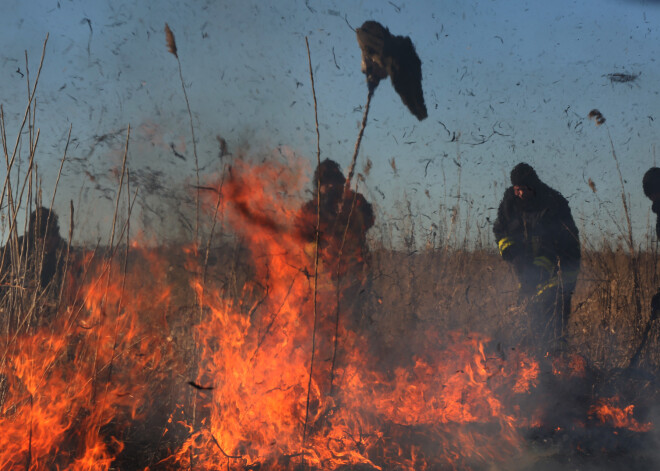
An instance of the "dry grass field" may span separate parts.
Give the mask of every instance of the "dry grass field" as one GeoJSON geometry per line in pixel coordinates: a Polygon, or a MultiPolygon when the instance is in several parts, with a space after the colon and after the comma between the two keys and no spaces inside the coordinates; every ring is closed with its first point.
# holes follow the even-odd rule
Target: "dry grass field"
{"type": "MultiPolygon", "coordinates": [[[[418,247],[413,229],[403,235],[401,244],[387,244],[372,236],[366,281],[345,300],[342,282],[323,270],[314,255],[292,235],[292,216],[302,203],[302,169],[283,161],[253,163],[237,160],[221,176],[204,183],[197,169],[195,194],[184,209],[189,215],[188,240],[176,243],[139,243],[129,229],[137,194],[128,189],[127,149],[118,175],[110,235],[96,246],[77,246],[73,202],[59,220],[71,222],[59,245],[57,277],[44,286],[35,281],[44,263],[43,245],[24,251],[17,242],[26,229],[20,223],[36,205],[49,206],[59,198],[45,196],[34,166],[37,137],[30,132],[24,139],[29,152],[27,172],[13,167],[18,154],[5,146],[7,172],[0,201],[0,228],[7,242],[0,258],[0,469],[151,470],[438,470],[653,469],[658,467],[660,324],[651,318],[650,301],[659,285],[657,252],[638,250],[629,233],[626,245],[593,247],[583,240],[583,258],[569,326],[568,351],[560,357],[546,356],[531,336],[529,316],[517,300],[517,279],[492,247],[465,243],[483,234],[453,236],[455,227],[470,227],[453,208],[444,242],[418,247]]],[[[31,95],[25,121],[35,113],[31,95]]],[[[173,35],[169,51],[176,55],[173,35]]]]}
{"type": "MultiPolygon", "coordinates": [[[[208,296],[215,289],[246,323],[241,327],[249,344],[250,326],[263,325],[272,313],[267,297],[277,298],[275,274],[270,281],[260,279],[259,261],[241,239],[231,239],[195,256],[190,247],[176,245],[118,252],[110,263],[110,251],[97,249],[86,261],[77,284],[101,287],[100,294],[82,288],[78,300],[41,320],[54,300],[22,290],[19,303],[5,292],[3,316],[31,316],[31,322],[3,326],[2,425],[21,446],[2,456],[4,465],[26,464],[30,470],[55,466],[91,469],[181,469],[196,468],[184,455],[192,453],[189,439],[213,420],[214,413],[207,397],[233,367],[215,371],[204,358],[207,348],[233,350],[218,338],[202,338],[197,329],[206,324],[214,303],[202,301],[193,281],[205,272],[208,296]],[[17,368],[22,357],[48,363],[29,374],[17,368]],[[57,424],[63,432],[53,437],[30,420],[57,424]],[[54,396],[66,404],[60,412],[50,410],[54,396]],[[82,396],[68,389],[73,385],[83,388],[82,396]]],[[[653,406],[660,392],[657,381],[659,325],[652,324],[637,367],[629,368],[632,356],[639,346],[650,315],[649,302],[655,290],[655,254],[639,254],[634,263],[623,249],[608,249],[585,253],[569,328],[569,350],[584,359],[588,373],[582,389],[569,382],[552,394],[563,411],[567,398],[582,395],[584,419],[589,423],[588,409],[601,398],[616,397],[622,412],[632,403],[637,409],[622,413],[629,426],[585,426],[589,433],[571,430],[562,436],[529,438],[534,426],[520,417],[514,429],[521,434],[522,450],[508,449],[497,464],[490,449],[480,458],[454,434],[461,419],[440,418],[434,426],[418,417],[405,436],[391,430],[395,419],[380,419],[381,436],[408,447],[415,441],[432,469],[562,469],[564,456],[583,469],[618,469],[625,464],[640,470],[655,462],[648,431],[634,432],[634,425],[653,423],[653,406]],[[429,450],[448,440],[464,456],[442,461],[429,450]],[[632,287],[635,269],[640,283],[640,314],[632,287]]],[[[437,378],[464,371],[443,372],[440,365],[472,364],[471,356],[482,356],[488,369],[496,361],[502,375],[505,367],[519,368],[517,353],[531,347],[528,316],[517,303],[516,280],[511,270],[493,250],[430,249],[412,252],[373,246],[369,287],[360,293],[362,318],[356,330],[366,343],[347,335],[341,341],[353,342],[346,363],[363,348],[367,359],[356,359],[356,365],[382,372],[389,381],[435,384],[433,372],[427,378],[418,371],[420,358],[435,364],[437,378]],[[468,339],[478,339],[483,349],[469,347],[468,339]]],[[[507,383],[486,382],[510,411],[531,410],[529,402],[548,401],[543,366],[528,394],[516,397],[507,383]]],[[[365,438],[365,463],[350,459],[326,469],[426,469],[418,462],[390,458],[365,438]]],[[[504,434],[502,423],[476,418],[464,425],[474,436],[504,434]]],[[[244,449],[245,459],[220,459],[232,469],[247,469],[260,462],[244,449]]],[[[263,460],[266,469],[297,469],[294,457],[276,462],[263,460]]],[[[462,386],[464,401],[475,400],[469,381],[462,386]]],[[[241,457],[241,447],[219,453],[241,457]]],[[[311,341],[311,331],[302,328],[304,341],[311,341]]],[[[238,324],[233,321],[222,325],[225,330],[238,324]]],[[[81,257],[83,249],[75,249],[72,256],[81,257]]],[[[289,327],[272,322],[273,329],[289,327]]]]}

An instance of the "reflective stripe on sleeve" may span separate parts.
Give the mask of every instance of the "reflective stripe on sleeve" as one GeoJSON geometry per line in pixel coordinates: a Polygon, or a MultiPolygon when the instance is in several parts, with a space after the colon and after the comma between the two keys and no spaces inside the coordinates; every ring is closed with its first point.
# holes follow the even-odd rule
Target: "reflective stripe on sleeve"
{"type": "Polygon", "coordinates": [[[498,247],[499,249],[500,255],[503,255],[504,251],[514,244],[514,242],[512,238],[508,237],[503,237],[505,238],[500,239],[498,243],[498,247]]]}
{"type": "MultiPolygon", "coordinates": [[[[558,276],[553,276],[550,280],[545,283],[540,284],[536,286],[537,292],[537,296],[541,295],[547,290],[558,286],[559,280],[558,276]]],[[[571,284],[576,282],[578,275],[578,271],[572,271],[568,272],[563,272],[561,279],[564,284],[571,284]]]]}
{"type": "Polygon", "coordinates": [[[539,256],[534,258],[533,264],[538,267],[543,269],[550,273],[554,272],[555,266],[549,258],[544,256],[539,256]]]}

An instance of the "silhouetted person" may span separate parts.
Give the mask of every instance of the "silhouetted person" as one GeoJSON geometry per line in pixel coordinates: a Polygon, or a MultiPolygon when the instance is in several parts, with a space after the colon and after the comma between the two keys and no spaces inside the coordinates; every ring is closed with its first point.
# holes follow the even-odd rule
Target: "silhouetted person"
{"type": "Polygon", "coordinates": [[[409,37],[392,35],[387,28],[375,21],[367,21],[356,31],[358,43],[362,52],[362,72],[366,74],[369,90],[372,94],[380,81],[390,75],[393,85],[403,102],[418,119],[423,121],[427,116],[427,111],[423,97],[421,63],[413,44],[409,37]]]}
{"type": "MultiPolygon", "coordinates": [[[[652,201],[652,210],[656,215],[656,235],[660,240],[660,168],[652,167],[644,174],[642,182],[644,194],[652,201]]],[[[642,333],[642,340],[632,356],[629,365],[631,367],[638,367],[641,358],[641,354],[646,346],[653,323],[660,315],[660,289],[658,289],[652,298],[651,303],[651,314],[642,333]]]]}
{"type": "Polygon", "coordinates": [[[644,194],[652,201],[652,210],[656,215],[656,234],[659,239],[660,237],[660,168],[652,167],[645,174],[642,181],[644,194]]]}
{"type": "Polygon", "coordinates": [[[541,342],[539,348],[562,349],[565,341],[570,310],[571,297],[575,288],[581,258],[578,230],[575,224],[567,201],[562,195],[542,182],[532,167],[525,163],[519,163],[511,172],[511,186],[505,191],[493,229],[502,258],[512,264],[520,284],[520,300],[526,302],[536,340],[541,342]]]}
{"type": "Polygon", "coordinates": [[[364,308],[371,278],[369,274],[369,251],[365,234],[375,224],[372,207],[361,194],[355,192],[345,186],[346,180],[338,164],[327,158],[316,168],[314,176],[314,196],[301,207],[296,222],[296,231],[305,247],[309,262],[307,268],[310,275],[314,275],[314,269],[317,214],[320,209],[317,288],[318,315],[316,345],[319,363],[315,368],[315,380],[320,390],[332,394],[337,385],[335,379],[336,365],[345,361],[345,354],[365,330],[364,308]]]}
{"type": "MultiPolygon", "coordinates": [[[[660,168],[656,167],[651,167],[645,174],[642,181],[644,194],[652,201],[652,210],[656,215],[656,235],[660,240],[660,168]]],[[[651,317],[649,323],[660,316],[660,290],[658,290],[651,300],[651,317]]]]}
{"type": "Polygon", "coordinates": [[[374,216],[372,207],[361,194],[345,188],[345,178],[338,164],[334,160],[326,159],[316,168],[314,176],[314,198],[303,205],[298,215],[296,226],[299,236],[307,243],[314,243],[317,220],[317,205],[320,210],[320,232],[319,257],[323,264],[323,269],[329,271],[335,279],[350,273],[352,278],[362,279],[369,255],[366,233],[374,225],[374,216]],[[320,206],[317,197],[318,182],[320,182],[320,206]]]}
{"type": "Polygon", "coordinates": [[[53,301],[59,293],[62,281],[61,279],[64,263],[66,243],[60,235],[58,218],[55,212],[43,207],[39,207],[30,214],[27,232],[5,246],[0,253],[2,261],[2,272],[0,276],[3,292],[7,292],[7,288],[15,288],[24,293],[30,294],[37,290],[40,300],[53,301]]]}

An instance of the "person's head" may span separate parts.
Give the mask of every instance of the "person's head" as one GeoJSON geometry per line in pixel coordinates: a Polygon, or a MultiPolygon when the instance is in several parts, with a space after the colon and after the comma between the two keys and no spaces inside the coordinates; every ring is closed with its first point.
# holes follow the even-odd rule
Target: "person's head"
{"type": "Polygon", "coordinates": [[[338,163],[330,159],[326,159],[321,162],[315,171],[314,176],[314,184],[315,188],[320,182],[320,192],[323,195],[335,192],[341,192],[345,183],[345,178],[338,163]]]}
{"type": "Polygon", "coordinates": [[[528,163],[520,163],[513,168],[510,176],[515,196],[522,201],[528,201],[534,198],[539,188],[541,182],[533,168],[528,163]]]}
{"type": "Polygon", "coordinates": [[[644,174],[642,183],[643,185],[643,190],[645,195],[654,202],[660,200],[660,168],[656,167],[652,167],[644,174]]]}
{"type": "Polygon", "coordinates": [[[30,216],[28,230],[29,237],[40,244],[45,243],[45,249],[47,252],[53,249],[61,239],[58,218],[55,212],[40,206],[33,211],[30,216]]]}
{"type": "Polygon", "coordinates": [[[660,237],[660,168],[656,167],[652,167],[644,174],[642,184],[644,193],[653,203],[652,210],[656,215],[656,234],[659,239],[660,237]]]}

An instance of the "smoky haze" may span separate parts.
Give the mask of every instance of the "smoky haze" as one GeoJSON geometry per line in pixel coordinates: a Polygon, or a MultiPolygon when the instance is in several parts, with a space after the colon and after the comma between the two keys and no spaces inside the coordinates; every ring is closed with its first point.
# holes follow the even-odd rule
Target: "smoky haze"
{"type": "MultiPolygon", "coordinates": [[[[542,179],[568,197],[580,229],[595,242],[621,236],[622,190],[612,153],[619,158],[635,236],[644,238],[648,231],[649,206],[638,189],[644,171],[655,163],[656,111],[658,107],[656,51],[659,10],[655,2],[591,1],[578,4],[562,1],[544,5],[514,2],[419,2],[361,3],[352,7],[341,3],[285,2],[267,6],[257,2],[159,2],[158,7],[124,2],[37,2],[28,7],[16,0],[8,2],[1,26],[4,37],[2,96],[8,139],[13,143],[26,103],[26,71],[34,78],[45,35],[50,34],[38,89],[36,125],[41,130],[36,160],[50,196],[70,125],[73,133],[55,207],[67,213],[69,199],[77,206],[79,239],[94,240],[107,232],[114,212],[114,197],[129,123],[132,129],[127,162],[139,192],[135,215],[162,239],[191,232],[180,214],[165,222],[178,207],[164,202],[188,193],[195,180],[195,164],[189,118],[176,58],[167,50],[163,25],[168,22],[175,36],[195,133],[198,166],[202,175],[221,170],[225,162],[242,153],[259,160],[282,145],[314,162],[316,137],[305,37],[309,39],[317,95],[321,153],[338,161],[345,170],[349,166],[366,97],[366,82],[360,71],[360,52],[353,29],[371,18],[387,26],[394,35],[410,36],[422,61],[423,89],[430,116],[421,123],[407,111],[388,80],[376,90],[356,169],[372,164],[362,188],[379,209],[381,224],[412,210],[421,234],[427,235],[456,203],[486,235],[511,168],[522,160],[534,165],[542,179]],[[596,107],[608,119],[600,128],[586,117],[596,107]],[[629,81],[616,81],[617,73],[634,77],[629,81]]],[[[26,151],[19,156],[25,169],[26,151]]],[[[387,232],[397,230],[388,222],[387,232]]]]}
{"type": "MultiPolygon", "coordinates": [[[[34,198],[57,210],[64,238],[72,228],[74,251],[100,246],[90,273],[107,286],[104,294],[85,283],[79,298],[52,320],[35,307],[38,296],[7,280],[6,285],[28,310],[20,323],[7,320],[2,329],[47,326],[61,342],[56,360],[77,368],[52,368],[47,360],[24,362],[45,367],[39,377],[63,370],[62,383],[90,398],[105,386],[115,410],[146,413],[144,421],[108,420],[105,428],[91,422],[102,448],[126,429],[127,452],[111,448],[109,462],[128,465],[139,458],[145,467],[166,459],[187,460],[187,443],[212,463],[231,461],[244,469],[307,458],[301,443],[342,462],[333,470],[372,469],[371,461],[416,469],[423,460],[466,469],[651,469],[657,466],[658,329],[649,307],[658,282],[654,216],[641,188],[642,176],[656,161],[659,96],[659,2],[605,0],[539,2],[523,1],[312,1],[160,1],[6,0],[0,20],[0,89],[7,161],[12,161],[0,210],[0,240],[9,239],[12,204],[19,203],[16,236],[23,232],[34,198]],[[498,255],[492,227],[514,165],[529,162],[543,181],[567,198],[582,241],[582,265],[569,321],[571,358],[558,365],[534,342],[514,271],[498,255]],[[399,97],[395,79],[383,78],[371,98],[351,191],[360,195],[368,242],[358,255],[363,285],[353,284],[340,311],[339,269],[309,249],[315,239],[294,234],[294,214],[315,198],[312,177],[317,160],[332,159],[348,174],[369,96],[356,29],[370,19],[386,26],[393,37],[410,39],[421,62],[424,110],[399,97]],[[105,247],[126,240],[126,264],[105,270],[105,247]],[[336,344],[345,350],[344,396],[334,396],[336,344]],[[207,402],[211,425],[193,437],[199,396],[207,402]],[[322,420],[337,413],[348,427],[329,441],[322,420]],[[273,403],[285,406],[273,437],[249,440],[269,428],[273,403]],[[99,380],[96,350],[118,365],[99,380]],[[338,320],[358,302],[363,308],[349,329],[338,320]],[[45,53],[33,107],[25,114],[45,43],[45,53]],[[243,403],[258,419],[247,420],[235,403],[243,403]],[[73,330],[80,345],[65,348],[73,330]],[[315,347],[321,350],[312,379],[315,347]],[[208,447],[194,445],[201,435],[208,447]],[[387,448],[403,444],[405,453],[387,448]]],[[[15,406],[52,401],[48,394],[10,395],[0,372],[0,402],[9,396],[15,406]]],[[[23,343],[4,357],[33,353],[29,335],[13,336],[23,343]]],[[[20,464],[40,458],[30,450],[17,452],[20,464]]],[[[19,433],[26,427],[16,420],[17,446],[33,442],[19,433]]],[[[76,415],[86,424],[97,417],[81,406],[76,415]]],[[[65,438],[87,450],[69,429],[65,438]]],[[[384,69],[392,77],[397,70],[390,62],[384,69]]],[[[19,409],[31,420],[31,408],[19,409]]]]}

